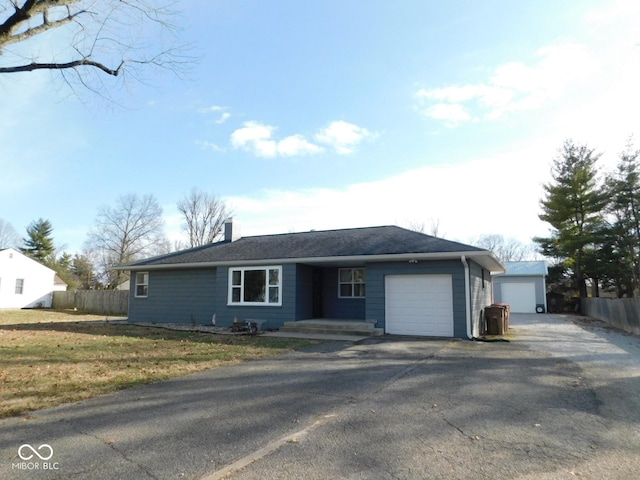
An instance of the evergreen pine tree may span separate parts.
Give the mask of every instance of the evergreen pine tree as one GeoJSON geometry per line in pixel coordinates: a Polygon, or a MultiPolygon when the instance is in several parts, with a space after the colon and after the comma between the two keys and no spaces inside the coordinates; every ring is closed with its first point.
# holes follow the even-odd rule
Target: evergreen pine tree
{"type": "Polygon", "coordinates": [[[567,139],[554,160],[552,168],[553,181],[543,186],[545,194],[540,203],[543,213],[539,215],[540,219],[549,223],[553,228],[551,238],[536,238],[535,241],[540,244],[546,255],[563,258],[567,267],[571,270],[578,290],[581,297],[587,297],[584,267],[589,249],[593,248],[596,233],[602,223],[602,212],[607,202],[606,197],[598,184],[596,163],[601,155],[584,145],[577,145],[567,139]]]}
{"type": "Polygon", "coordinates": [[[54,260],[53,257],[55,249],[52,235],[53,228],[49,220],[45,220],[41,218],[32,222],[27,228],[27,238],[23,240],[24,247],[20,250],[27,255],[41,263],[46,263],[54,260]]]}

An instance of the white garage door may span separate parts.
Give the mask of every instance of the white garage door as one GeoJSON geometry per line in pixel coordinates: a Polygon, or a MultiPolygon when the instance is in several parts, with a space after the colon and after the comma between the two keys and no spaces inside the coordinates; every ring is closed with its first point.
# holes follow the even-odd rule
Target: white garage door
{"type": "Polygon", "coordinates": [[[385,316],[386,332],[391,334],[452,337],[454,332],[453,325],[452,275],[387,275],[385,279],[385,316]]]}
{"type": "Polygon", "coordinates": [[[502,283],[502,303],[508,303],[511,307],[511,311],[515,313],[535,313],[536,306],[535,283],[519,283],[511,282],[509,283],[502,283]]]}

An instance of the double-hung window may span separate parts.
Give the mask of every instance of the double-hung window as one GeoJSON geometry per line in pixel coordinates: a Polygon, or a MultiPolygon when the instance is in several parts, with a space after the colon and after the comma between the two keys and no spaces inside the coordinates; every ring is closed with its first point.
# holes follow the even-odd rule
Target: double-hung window
{"type": "Polygon", "coordinates": [[[18,278],[17,280],[16,278],[15,289],[15,294],[18,295],[22,295],[24,290],[24,279],[18,278]]]}
{"type": "Polygon", "coordinates": [[[148,296],[149,275],[148,272],[137,272],[135,276],[135,297],[144,298],[148,296]]]}
{"type": "Polygon", "coordinates": [[[366,284],[365,279],[365,268],[339,268],[339,298],[365,298],[365,288],[366,284]]]}
{"type": "Polygon", "coordinates": [[[282,266],[269,266],[267,267],[238,267],[229,269],[229,282],[228,305],[259,305],[278,306],[282,305],[281,293],[282,287],[282,266]]]}

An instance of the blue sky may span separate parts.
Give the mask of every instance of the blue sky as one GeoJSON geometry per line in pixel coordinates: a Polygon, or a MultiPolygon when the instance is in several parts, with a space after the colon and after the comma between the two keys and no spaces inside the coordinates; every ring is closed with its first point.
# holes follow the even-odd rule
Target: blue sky
{"type": "Polygon", "coordinates": [[[45,72],[0,77],[0,218],[12,224],[22,237],[29,222],[42,217],[52,222],[54,240],[72,254],[80,251],[100,205],[114,205],[119,194],[154,194],[164,209],[168,237],[180,239],[176,202],[194,187],[222,196],[233,209],[245,235],[389,224],[409,225],[438,223],[440,236],[469,243],[480,234],[499,234],[528,243],[533,235],[547,235],[547,226],[537,219],[543,183],[549,181],[549,164],[566,137],[603,151],[603,168],[612,168],[629,135],[638,134],[640,110],[640,1],[518,1],[306,1],[190,0],[181,3],[183,36],[199,59],[187,78],[150,74],[145,83],[128,82],[113,94],[122,106],[113,106],[85,95],[78,100],[60,80],[45,72]]]}

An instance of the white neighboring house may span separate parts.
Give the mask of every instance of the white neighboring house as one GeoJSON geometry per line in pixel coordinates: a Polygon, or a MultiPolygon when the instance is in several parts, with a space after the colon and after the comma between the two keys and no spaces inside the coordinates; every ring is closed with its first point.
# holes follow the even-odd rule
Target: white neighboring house
{"type": "Polygon", "coordinates": [[[53,291],[66,290],[67,285],[57,276],[56,272],[12,248],[0,249],[0,308],[34,308],[39,307],[48,308],[52,306],[53,291]]]}

